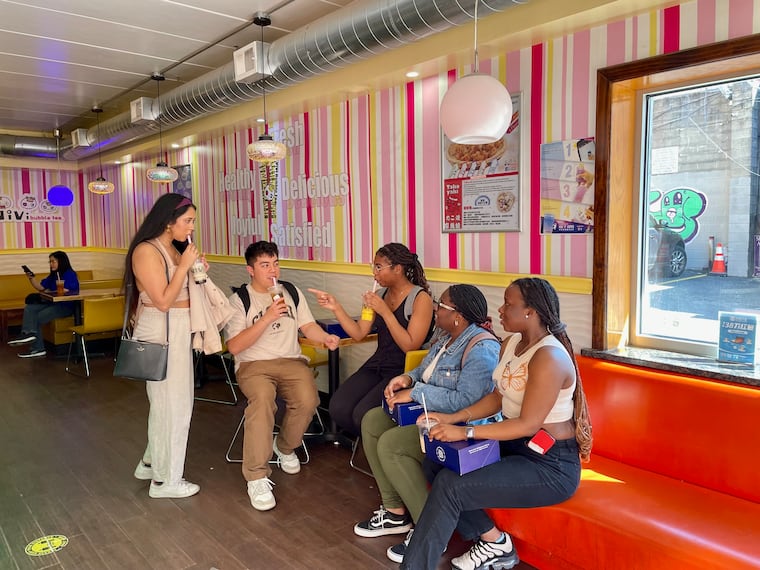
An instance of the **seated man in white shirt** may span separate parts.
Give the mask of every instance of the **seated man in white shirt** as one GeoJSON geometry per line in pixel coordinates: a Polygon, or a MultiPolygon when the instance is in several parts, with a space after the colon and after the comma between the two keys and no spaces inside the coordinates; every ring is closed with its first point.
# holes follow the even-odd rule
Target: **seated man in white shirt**
{"type": "Polygon", "coordinates": [[[301,352],[298,340],[299,329],[307,338],[323,343],[330,349],[338,348],[338,336],[328,334],[316,323],[300,289],[285,286],[283,294],[274,301],[268,290],[280,277],[277,244],[259,240],[248,247],[245,254],[250,283],[229,298],[235,312],[225,328],[228,351],[234,355],[237,381],[248,402],[245,412],[242,470],[252,505],[257,510],[266,511],[275,507],[269,462],[274,452],[283,471],[292,475],[300,472],[300,462],[294,451],[301,443],[304,433],[314,416],[319,399],[313,374],[301,352]],[[282,398],[286,403],[286,411],[276,440],[272,438],[277,407],[275,397],[282,398]]]}

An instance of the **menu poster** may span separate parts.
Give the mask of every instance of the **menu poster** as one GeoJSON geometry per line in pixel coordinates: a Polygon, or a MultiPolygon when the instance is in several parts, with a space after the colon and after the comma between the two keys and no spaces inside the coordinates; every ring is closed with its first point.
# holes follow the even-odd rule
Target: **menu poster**
{"type": "Polygon", "coordinates": [[[494,143],[470,145],[452,143],[444,134],[442,146],[444,150],[442,164],[443,179],[442,216],[442,229],[443,233],[466,232],[491,232],[520,231],[519,157],[520,141],[520,94],[512,94],[513,113],[510,124],[504,136],[494,143]]]}
{"type": "Polygon", "coordinates": [[[542,215],[540,228],[542,234],[572,234],[593,232],[594,220],[594,175],[595,145],[593,137],[554,142],[541,145],[541,211],[542,215]]]}
{"type": "Polygon", "coordinates": [[[757,333],[758,315],[749,313],[729,312],[719,311],[719,320],[718,360],[725,362],[755,364],[757,333]]]}

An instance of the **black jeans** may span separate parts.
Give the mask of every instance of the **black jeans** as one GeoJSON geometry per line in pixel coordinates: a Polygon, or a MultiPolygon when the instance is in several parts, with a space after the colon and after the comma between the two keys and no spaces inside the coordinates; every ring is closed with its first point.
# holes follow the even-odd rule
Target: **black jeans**
{"type": "Polygon", "coordinates": [[[501,443],[502,459],[498,462],[461,476],[454,472],[425,460],[426,471],[433,480],[432,489],[405,553],[402,568],[412,570],[435,569],[454,530],[457,529],[464,539],[475,540],[482,534],[493,528],[494,524],[483,509],[488,508],[527,508],[553,505],[566,500],[574,494],[580,482],[580,460],[575,439],[557,441],[545,456],[528,449],[526,444],[528,437],[501,443]]]}

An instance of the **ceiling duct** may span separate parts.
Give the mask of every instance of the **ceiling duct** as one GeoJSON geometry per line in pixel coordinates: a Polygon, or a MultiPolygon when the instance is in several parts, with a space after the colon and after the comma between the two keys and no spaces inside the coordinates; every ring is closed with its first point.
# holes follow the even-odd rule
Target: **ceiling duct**
{"type": "MultiPolygon", "coordinates": [[[[336,70],[468,22],[474,19],[475,0],[367,0],[352,4],[273,42],[268,51],[268,62],[272,75],[253,84],[236,83],[233,61],[163,95],[160,104],[161,123],[165,127],[174,127],[208,114],[215,113],[260,98],[264,81],[268,92],[284,88],[306,80],[314,76],[336,70]]],[[[89,147],[69,148],[62,153],[64,159],[75,160],[94,154],[97,146],[103,150],[128,143],[158,132],[158,125],[154,122],[138,125],[132,124],[130,110],[99,124],[105,144],[89,147]]],[[[41,146],[48,150],[45,156],[56,157],[55,141],[49,139],[31,139],[36,142],[20,141],[20,146],[9,153],[6,143],[0,146],[0,152],[5,154],[42,156],[38,151],[41,146]]],[[[488,13],[500,12],[510,7],[526,3],[530,0],[478,0],[488,13]]],[[[86,138],[93,143],[97,140],[92,128],[86,138]]]]}

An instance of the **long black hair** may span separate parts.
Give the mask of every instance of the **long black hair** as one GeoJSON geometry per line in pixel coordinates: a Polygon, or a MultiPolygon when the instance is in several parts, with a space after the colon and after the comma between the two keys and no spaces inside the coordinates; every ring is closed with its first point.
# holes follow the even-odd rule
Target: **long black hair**
{"type": "Polygon", "coordinates": [[[135,278],[132,266],[132,259],[135,248],[141,243],[158,237],[191,207],[196,208],[191,200],[181,194],[171,193],[161,196],[155,203],[138,229],[130,244],[126,257],[123,284],[123,289],[126,293],[132,286],[129,310],[131,316],[137,307],[138,295],[135,284],[135,278]]]}
{"type": "Polygon", "coordinates": [[[566,331],[566,325],[560,320],[560,307],[558,295],[555,290],[549,282],[540,278],[521,278],[512,282],[520,291],[526,306],[533,308],[550,334],[554,335],[565,348],[573,362],[576,373],[576,387],[573,395],[575,431],[581,457],[584,461],[589,459],[593,442],[591,422],[580,373],[569,336],[566,331]]]}
{"type": "Polygon", "coordinates": [[[51,271],[48,277],[52,277],[54,279],[58,278],[56,274],[57,272],[61,277],[69,270],[73,270],[69,259],[66,253],[60,250],[50,253],[49,257],[52,257],[56,259],[58,263],[58,268],[55,272],[51,271]]]}
{"type": "Polygon", "coordinates": [[[411,252],[405,245],[393,242],[384,245],[376,251],[376,255],[386,257],[392,265],[400,265],[404,267],[405,275],[410,282],[420,287],[430,294],[430,287],[426,279],[423,268],[416,253],[411,252]]]}

